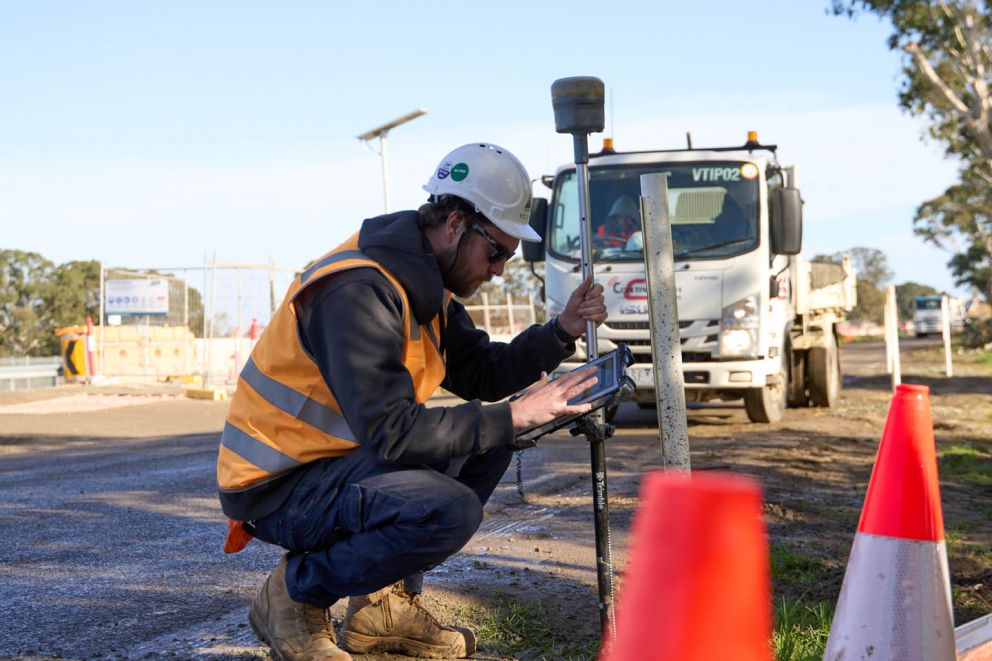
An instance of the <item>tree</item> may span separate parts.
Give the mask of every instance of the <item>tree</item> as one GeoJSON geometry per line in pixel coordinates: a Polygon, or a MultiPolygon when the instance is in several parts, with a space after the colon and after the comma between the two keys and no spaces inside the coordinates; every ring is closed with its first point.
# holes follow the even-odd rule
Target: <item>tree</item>
{"type": "Polygon", "coordinates": [[[858,304],[849,316],[851,321],[870,321],[881,322],[884,314],[884,298],[883,287],[891,279],[893,274],[887,263],[887,257],[882,251],[875,248],[853,247],[846,251],[827,256],[819,255],[813,258],[813,261],[821,261],[840,262],[845,253],[850,256],[851,262],[857,273],[857,280],[856,284],[858,304]]]}
{"type": "Polygon", "coordinates": [[[204,314],[204,308],[203,299],[200,291],[190,286],[188,290],[189,301],[188,306],[188,327],[195,337],[203,337],[204,314]]]}
{"type": "Polygon", "coordinates": [[[859,278],[856,283],[857,297],[857,305],[848,316],[851,321],[860,322],[871,322],[882,323],[884,316],[884,306],[885,296],[882,290],[868,281],[859,278]]]}
{"type": "Polygon", "coordinates": [[[52,328],[84,324],[87,316],[97,320],[99,315],[100,279],[100,264],[96,261],[71,261],[54,268],[46,287],[45,297],[47,310],[45,319],[52,328]]]}
{"type": "MultiPolygon", "coordinates": [[[[880,249],[865,247],[854,247],[845,252],[850,255],[851,261],[857,272],[858,279],[869,283],[877,288],[881,288],[892,278],[893,273],[889,267],[886,256],[880,249]]],[[[843,253],[838,253],[833,256],[834,261],[840,261],[843,253]]]]}
{"type": "Polygon", "coordinates": [[[857,246],[831,255],[816,255],[811,261],[820,261],[840,263],[846,253],[850,258],[852,265],[855,269],[859,280],[863,280],[877,287],[881,287],[892,278],[893,273],[889,267],[886,255],[881,250],[874,248],[857,246]]]}
{"type": "Polygon", "coordinates": [[[49,328],[42,323],[46,316],[46,301],[53,264],[39,254],[16,250],[0,250],[0,355],[12,355],[16,356],[41,355],[55,339],[50,337],[49,328]]]}
{"type": "Polygon", "coordinates": [[[961,183],[952,186],[940,196],[923,203],[917,210],[914,220],[914,232],[933,245],[956,252],[948,263],[957,285],[969,285],[986,294],[987,300],[992,301],[992,278],[990,274],[989,261],[992,254],[992,197],[989,192],[989,186],[972,168],[963,172],[961,183]]]}
{"type": "Polygon", "coordinates": [[[981,166],[981,176],[992,185],[992,94],[989,89],[992,58],[989,47],[992,25],[988,8],[973,0],[832,0],[833,13],[854,16],[863,11],[891,20],[894,31],[888,41],[889,49],[901,50],[908,56],[904,62],[899,101],[903,108],[915,115],[925,115],[930,121],[930,135],[944,144],[947,153],[981,166]]]}
{"type": "Polygon", "coordinates": [[[925,285],[910,281],[899,285],[895,286],[896,301],[899,318],[904,320],[913,318],[915,310],[915,300],[917,296],[940,294],[937,290],[929,285],[925,285]]]}
{"type": "Polygon", "coordinates": [[[957,253],[949,263],[959,284],[979,282],[979,288],[992,300],[992,285],[987,274],[992,257],[992,227],[989,223],[989,187],[992,182],[992,19],[987,2],[982,4],[973,0],[830,0],[834,13],[853,16],[863,11],[890,19],[894,30],[888,41],[889,48],[902,50],[906,55],[899,97],[900,106],[912,114],[927,117],[930,123],[929,134],[944,145],[946,153],[963,160],[961,183],[950,188],[942,195],[921,205],[914,220],[915,231],[929,241],[957,253]],[[966,245],[956,245],[950,240],[956,237],[966,245]]]}

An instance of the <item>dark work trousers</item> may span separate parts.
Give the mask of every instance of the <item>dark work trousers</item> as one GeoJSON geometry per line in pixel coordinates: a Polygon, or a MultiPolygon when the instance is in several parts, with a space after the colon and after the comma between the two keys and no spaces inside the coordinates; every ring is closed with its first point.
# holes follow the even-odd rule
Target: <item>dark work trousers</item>
{"type": "Polygon", "coordinates": [[[416,467],[398,467],[379,464],[374,456],[360,448],[345,457],[320,460],[300,469],[306,472],[281,508],[265,518],[254,521],[254,536],[289,550],[286,574],[289,595],[295,600],[325,609],[343,596],[368,594],[405,578],[408,591],[419,592],[422,572],[436,566],[462,548],[481,524],[483,507],[508,466],[512,453],[505,445],[467,459],[416,467]]]}

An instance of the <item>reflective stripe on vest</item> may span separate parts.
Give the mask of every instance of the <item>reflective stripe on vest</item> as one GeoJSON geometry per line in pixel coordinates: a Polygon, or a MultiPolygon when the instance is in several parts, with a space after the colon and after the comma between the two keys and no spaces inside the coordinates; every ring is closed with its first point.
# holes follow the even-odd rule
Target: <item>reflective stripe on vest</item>
{"type": "Polygon", "coordinates": [[[260,371],[252,358],[249,358],[240,376],[260,395],[275,407],[331,435],[353,442],[357,442],[356,438],[343,416],[315,401],[267,376],[260,371]]]}
{"type": "Polygon", "coordinates": [[[312,277],[314,273],[324,267],[343,260],[350,259],[357,259],[373,261],[364,253],[359,250],[347,250],[332,254],[314,263],[307,267],[300,277],[300,282],[303,286],[312,277]]]}
{"type": "Polygon", "coordinates": [[[221,445],[255,465],[271,474],[278,474],[302,465],[298,462],[268,445],[259,441],[231,424],[226,422],[221,439],[221,445]]]}

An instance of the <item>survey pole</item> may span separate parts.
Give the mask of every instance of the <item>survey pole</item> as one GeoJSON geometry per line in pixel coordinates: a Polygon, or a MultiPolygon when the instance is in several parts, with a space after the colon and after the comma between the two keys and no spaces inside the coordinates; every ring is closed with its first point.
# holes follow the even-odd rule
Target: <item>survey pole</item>
{"type": "MultiPolygon", "coordinates": [[[[590,133],[603,131],[605,123],[604,101],[605,91],[603,80],[593,77],[573,77],[556,80],[551,86],[556,132],[572,134],[578,193],[578,207],[580,219],[581,268],[583,281],[594,276],[592,259],[589,179],[588,164],[588,137],[590,133]]],[[[601,631],[610,633],[610,640],[615,640],[614,593],[605,448],[605,442],[612,434],[612,425],[606,425],[602,409],[580,419],[581,429],[590,444],[597,571],[601,631]]],[[[586,321],[586,340],[587,360],[598,357],[598,344],[596,323],[586,321]]]]}

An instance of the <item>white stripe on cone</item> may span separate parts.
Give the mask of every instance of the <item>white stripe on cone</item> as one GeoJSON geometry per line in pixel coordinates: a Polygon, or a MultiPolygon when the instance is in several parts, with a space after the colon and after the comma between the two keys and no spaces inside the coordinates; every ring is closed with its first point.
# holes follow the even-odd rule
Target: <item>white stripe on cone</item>
{"type": "Polygon", "coordinates": [[[946,661],[955,660],[955,635],[952,620],[952,605],[945,543],[903,539],[858,532],[855,537],[823,661],[946,661]]]}

